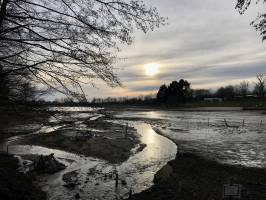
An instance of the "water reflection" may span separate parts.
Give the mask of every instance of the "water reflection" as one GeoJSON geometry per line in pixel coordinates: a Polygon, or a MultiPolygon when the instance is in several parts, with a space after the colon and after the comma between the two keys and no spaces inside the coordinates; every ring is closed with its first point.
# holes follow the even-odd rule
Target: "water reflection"
{"type": "Polygon", "coordinates": [[[126,118],[127,116],[139,118],[140,120],[147,121],[159,129],[161,133],[171,138],[181,145],[181,150],[191,152],[196,152],[220,161],[231,164],[238,164],[255,167],[266,167],[266,115],[259,112],[236,111],[230,112],[196,112],[188,111],[184,112],[180,111],[151,111],[143,112],[125,111],[117,116],[126,118]],[[225,127],[224,118],[229,123],[232,127],[225,127]]]}
{"type": "Polygon", "coordinates": [[[132,124],[136,128],[138,132],[142,137],[140,138],[143,143],[148,145],[145,149],[137,154],[129,158],[129,160],[118,167],[119,171],[126,174],[127,179],[137,193],[142,191],[152,186],[153,184],[153,178],[155,173],[161,168],[169,161],[175,158],[176,152],[176,145],[172,142],[166,138],[161,136],[154,132],[150,125],[143,123],[139,122],[135,122],[132,124]]]}
{"type": "Polygon", "coordinates": [[[49,107],[48,109],[51,111],[66,112],[88,112],[102,110],[103,108],[87,107],[88,106],[82,107],[74,107],[64,106],[60,107],[54,106],[56,107],[49,107]]]}
{"type": "Polygon", "coordinates": [[[160,113],[156,111],[151,111],[147,112],[147,114],[149,117],[150,118],[158,118],[156,119],[160,118],[160,113]]]}
{"type": "Polygon", "coordinates": [[[41,183],[42,189],[48,193],[48,199],[73,199],[73,194],[79,193],[82,199],[114,199],[118,196],[126,196],[130,188],[136,193],[140,192],[152,186],[154,174],[169,161],[175,158],[176,150],[176,145],[171,141],[166,138],[156,134],[150,125],[140,122],[112,121],[116,123],[129,123],[129,125],[135,127],[140,135],[141,142],[147,145],[142,151],[135,154],[126,161],[118,165],[112,165],[101,160],[89,157],[85,157],[59,150],[36,146],[24,145],[16,145],[10,146],[10,153],[20,155],[29,154],[38,155],[42,154],[47,155],[53,152],[55,157],[65,164],[67,167],[66,169],[53,175],[45,177],[45,181],[41,183]],[[62,185],[66,184],[62,180],[62,175],[66,173],[76,171],[80,184],[71,191],[62,185]],[[104,179],[104,174],[112,173],[115,169],[118,171],[120,178],[125,180],[127,184],[126,186],[120,185],[116,191],[114,187],[115,183],[113,179],[104,179]],[[93,175],[90,172],[92,168],[97,173],[93,175]]]}
{"type": "Polygon", "coordinates": [[[144,144],[149,144],[157,142],[158,144],[158,141],[156,141],[156,137],[155,134],[156,134],[153,129],[149,126],[141,126],[139,129],[139,131],[144,133],[146,134],[143,134],[142,142],[146,143],[144,144]]]}

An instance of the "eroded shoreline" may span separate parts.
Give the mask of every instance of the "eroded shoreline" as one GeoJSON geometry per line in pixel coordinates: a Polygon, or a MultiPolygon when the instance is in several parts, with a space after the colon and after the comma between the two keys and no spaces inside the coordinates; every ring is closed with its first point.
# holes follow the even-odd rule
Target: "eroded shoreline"
{"type": "Polygon", "coordinates": [[[62,198],[66,199],[73,198],[73,192],[77,194],[81,199],[86,197],[102,199],[112,199],[121,195],[125,198],[131,188],[134,193],[140,192],[152,186],[153,175],[166,163],[174,158],[176,150],[175,144],[169,140],[155,133],[149,125],[142,122],[135,122],[121,119],[117,119],[111,115],[107,117],[95,118],[95,116],[88,116],[85,112],[80,115],[76,113],[74,122],[69,118],[59,124],[53,121],[47,124],[49,129],[49,124],[59,128],[45,133],[41,133],[26,135],[10,141],[10,152],[17,150],[22,157],[28,152],[31,154],[48,154],[54,152],[56,158],[66,163],[67,169],[47,177],[42,178],[43,181],[39,183],[44,190],[48,192],[48,199],[55,198],[62,198]],[[124,185],[119,186],[119,190],[114,190],[114,178],[111,176],[116,170],[124,185]],[[75,186],[70,190],[64,187],[65,184],[75,186]],[[92,158],[97,157],[106,160],[106,162],[92,158]],[[77,156],[67,153],[72,152],[82,156],[77,156]],[[78,181],[74,183],[68,179],[75,179],[78,181]],[[97,149],[92,145],[92,143],[97,144],[97,149]],[[56,149],[66,150],[67,152],[62,152],[56,149]],[[79,131],[75,132],[74,126],[79,131]],[[94,173],[91,173],[91,169],[94,169],[94,173]],[[62,180],[68,182],[63,184],[62,180]],[[88,119],[94,118],[94,121],[88,119]],[[124,130],[127,126],[127,131],[124,130]],[[43,148],[37,146],[44,146],[43,148]],[[102,132],[101,129],[106,131],[102,132]],[[45,146],[50,148],[44,148],[45,146]]]}
{"type": "Polygon", "coordinates": [[[127,127],[127,133],[124,133],[125,126],[123,125],[107,122],[105,118],[101,118],[93,121],[88,121],[88,129],[94,129],[95,131],[80,130],[76,130],[71,127],[62,128],[48,133],[41,134],[37,134],[29,135],[24,137],[18,141],[11,143],[11,145],[33,145],[46,147],[70,152],[80,155],[89,156],[97,158],[103,159],[111,163],[119,163],[124,161],[128,159],[132,153],[131,150],[138,145],[142,144],[141,143],[135,129],[131,127],[127,127]]]}
{"type": "MultiPolygon", "coordinates": [[[[226,165],[204,158],[201,156],[189,153],[182,153],[172,158],[170,162],[166,161],[167,165],[159,165],[154,169],[156,180],[156,184],[150,188],[134,195],[132,199],[174,199],[178,198],[183,199],[222,199],[221,188],[223,184],[228,183],[233,179],[234,183],[238,183],[243,185],[244,191],[243,196],[247,199],[251,193],[259,193],[263,194],[266,177],[265,169],[252,168],[237,166],[226,165]],[[254,192],[254,187],[259,189],[254,192]]],[[[159,119],[149,119],[130,116],[127,118],[119,117],[115,117],[115,120],[119,120],[122,126],[110,124],[109,121],[114,119],[112,115],[105,119],[109,122],[105,125],[99,121],[93,121],[87,120],[92,117],[87,118],[85,112],[83,117],[79,116],[77,121],[72,122],[68,120],[68,125],[59,130],[55,130],[50,134],[40,135],[39,139],[37,135],[31,135],[22,142],[21,144],[32,144],[45,146],[53,148],[60,146],[61,150],[65,150],[87,156],[101,154],[101,158],[106,160],[110,159],[109,163],[120,163],[128,159],[128,155],[133,155],[123,151],[123,146],[117,146],[117,144],[109,142],[111,135],[118,143],[122,143],[131,148],[139,144],[137,140],[133,141],[132,136],[138,138],[133,129],[128,129],[130,144],[124,142],[126,137],[124,129],[127,121],[145,122],[153,126],[157,124],[159,119]],[[123,154],[112,153],[108,155],[110,151],[108,148],[98,150],[95,148],[94,152],[86,154],[84,152],[90,150],[82,147],[82,142],[91,148],[92,146],[85,141],[92,139],[90,134],[94,134],[95,144],[102,144],[102,140],[106,140],[106,145],[111,145],[118,152],[122,150],[123,154]],[[104,134],[96,130],[100,128],[105,129],[115,134],[104,134]],[[91,129],[89,133],[84,130],[86,129],[84,120],[88,121],[91,129]],[[80,132],[77,135],[73,129],[73,125],[77,126],[80,132]],[[76,146],[71,143],[77,143],[76,149],[69,149],[70,146],[76,146]],[[69,141],[70,137],[74,141],[69,141]],[[79,123],[80,120],[84,122],[79,123]]],[[[141,170],[145,165],[135,169],[130,165],[133,163],[138,163],[138,160],[134,161],[129,159],[131,164],[122,166],[117,168],[126,175],[124,177],[132,176],[133,183],[135,178],[133,173],[139,173],[138,178],[143,178],[141,170]]],[[[154,142],[154,135],[147,126],[149,134],[145,141],[154,142]]],[[[78,165],[73,168],[75,174],[86,173],[83,168],[80,172],[78,165]]],[[[108,181],[103,181],[105,187],[113,188],[113,182],[108,181]]],[[[145,147],[140,154],[153,156],[154,152],[147,152],[145,147]]],[[[173,141],[170,137],[164,137],[168,136],[157,132],[159,134],[164,136],[159,140],[167,140],[163,138],[167,138],[173,141]]],[[[98,186],[94,186],[95,182],[90,182],[93,186],[91,190],[95,192],[98,186]]],[[[99,199],[107,199],[110,197],[104,196],[99,199]]],[[[97,193],[105,191],[98,188],[97,193]]],[[[95,171],[99,171],[99,167],[95,167],[95,171]]],[[[106,165],[101,170],[107,170],[106,165]]],[[[256,199],[266,199],[260,196],[256,199]]],[[[139,127],[139,131],[145,127],[139,127]]],[[[71,169],[68,173],[72,174],[71,169]]],[[[94,177],[96,181],[98,176],[94,177]]],[[[83,180],[85,183],[89,180],[83,180]]],[[[147,180],[143,179],[144,183],[147,180]]],[[[147,163],[151,162],[146,160],[147,163]]]]}
{"type": "Polygon", "coordinates": [[[223,200],[223,185],[232,183],[235,184],[241,184],[242,188],[241,195],[241,199],[245,200],[249,199],[264,200],[266,196],[265,187],[266,189],[266,169],[255,168],[251,168],[240,166],[234,166],[222,164],[212,160],[207,159],[195,154],[183,153],[177,155],[176,159],[167,163],[168,168],[162,168],[156,175],[157,179],[155,185],[147,190],[133,196],[131,199],[136,200],[144,200],[149,199],[158,200],[167,199],[172,200],[176,199],[193,200],[200,200],[198,199],[210,200],[214,199],[219,200],[223,200]]]}
{"type": "MultiPolygon", "coordinates": [[[[155,174],[154,179],[155,185],[145,191],[135,195],[130,199],[137,200],[144,200],[148,199],[159,200],[165,199],[172,200],[178,199],[189,200],[211,200],[213,199],[220,200],[224,199],[223,194],[223,184],[240,184],[242,189],[241,192],[241,199],[246,200],[252,199],[263,200],[266,198],[266,169],[264,168],[247,167],[239,165],[233,165],[223,164],[212,159],[207,158],[195,153],[184,153],[186,152],[179,153],[177,152],[176,158],[170,161],[155,174]]],[[[161,133],[158,129],[154,128],[157,133],[173,141],[178,145],[178,143],[174,140],[161,133]]]]}

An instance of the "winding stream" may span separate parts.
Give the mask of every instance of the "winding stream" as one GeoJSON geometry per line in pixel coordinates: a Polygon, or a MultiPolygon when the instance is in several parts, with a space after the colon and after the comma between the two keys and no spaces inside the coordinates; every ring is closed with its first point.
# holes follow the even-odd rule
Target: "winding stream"
{"type": "MultiPolygon", "coordinates": [[[[207,156],[225,163],[266,168],[266,115],[258,112],[234,111],[236,112],[205,112],[159,111],[124,111],[117,114],[117,120],[109,120],[113,123],[126,124],[135,128],[140,136],[141,142],[147,145],[141,152],[133,153],[131,157],[125,162],[116,165],[108,163],[106,161],[90,157],[81,156],[63,151],[36,146],[18,145],[9,146],[9,152],[16,155],[33,154],[46,154],[54,153],[56,158],[67,166],[67,168],[55,174],[49,176],[45,176],[38,182],[47,193],[50,200],[65,199],[72,199],[76,194],[80,195],[81,199],[119,199],[119,197],[127,197],[129,190],[132,189],[133,193],[138,193],[152,186],[154,174],[170,160],[175,159],[176,149],[176,145],[168,139],[156,133],[152,127],[156,128],[164,135],[174,140],[181,145],[181,151],[197,153],[207,156]],[[63,176],[70,173],[76,174],[72,178],[78,180],[78,185],[72,188],[68,188],[64,186],[63,176]],[[115,190],[114,172],[117,171],[120,179],[124,181],[115,190]],[[224,118],[231,125],[238,128],[225,127],[224,118]]],[[[88,129],[83,122],[85,120],[95,120],[103,115],[84,110],[79,114],[75,108],[69,119],[63,114],[57,117],[68,120],[75,119],[74,124],[78,130],[88,129]]],[[[34,134],[41,134],[38,132],[49,132],[56,129],[62,128],[63,124],[58,124],[52,120],[53,126],[43,126],[41,131],[31,133],[34,134]]],[[[10,137],[6,143],[21,139],[22,136],[10,137]]],[[[0,147],[5,148],[3,144],[0,147]]]]}
{"type": "MultiPolygon", "coordinates": [[[[81,156],[63,151],[54,149],[37,146],[21,145],[13,145],[9,146],[9,152],[16,155],[24,155],[28,154],[39,155],[47,155],[53,153],[56,158],[67,166],[66,169],[52,175],[42,177],[39,183],[44,191],[46,191],[50,200],[63,199],[72,199],[78,193],[81,199],[113,199],[121,197],[127,197],[130,189],[135,193],[138,193],[152,186],[154,174],[169,161],[175,158],[176,152],[176,146],[173,142],[166,138],[157,134],[150,125],[143,122],[122,121],[114,121],[114,123],[127,123],[135,128],[140,136],[141,142],[147,145],[141,152],[134,153],[127,161],[116,165],[110,164],[102,160],[89,157],[81,156]],[[70,172],[75,172],[76,176],[72,178],[79,180],[77,186],[72,188],[68,188],[64,186],[63,175],[70,172]],[[121,180],[123,180],[124,184],[119,184],[118,188],[115,189],[115,182],[112,176],[113,172],[117,171],[121,180]]],[[[6,144],[2,144],[2,148],[10,142],[17,140],[24,136],[16,136],[7,140],[6,144]]],[[[96,119],[95,115],[92,120],[96,119]]]]}
{"type": "Polygon", "coordinates": [[[187,152],[196,153],[219,161],[220,162],[232,165],[241,165],[249,167],[255,167],[266,168],[266,115],[259,111],[221,111],[217,112],[213,111],[209,112],[193,111],[125,111],[119,113],[118,117],[125,119],[129,118],[147,122],[157,129],[160,133],[178,143],[180,148],[181,152],[187,152]],[[231,127],[226,127],[224,120],[226,120],[231,127]]]}

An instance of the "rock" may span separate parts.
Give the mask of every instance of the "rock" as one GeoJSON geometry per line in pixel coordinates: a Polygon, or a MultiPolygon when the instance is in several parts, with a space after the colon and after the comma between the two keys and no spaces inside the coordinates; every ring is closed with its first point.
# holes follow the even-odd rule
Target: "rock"
{"type": "Polygon", "coordinates": [[[139,152],[143,150],[147,145],[143,143],[142,142],[139,146],[139,149],[138,147],[137,152],[139,152]]]}
{"type": "Polygon", "coordinates": [[[66,184],[64,186],[70,189],[73,189],[75,186],[80,184],[80,182],[78,180],[78,173],[75,169],[75,171],[72,171],[67,173],[63,175],[63,180],[66,184]]]}
{"type": "Polygon", "coordinates": [[[162,168],[155,174],[153,182],[156,183],[162,182],[166,180],[168,179],[166,178],[169,178],[173,172],[173,168],[168,164],[166,165],[162,168]]]}

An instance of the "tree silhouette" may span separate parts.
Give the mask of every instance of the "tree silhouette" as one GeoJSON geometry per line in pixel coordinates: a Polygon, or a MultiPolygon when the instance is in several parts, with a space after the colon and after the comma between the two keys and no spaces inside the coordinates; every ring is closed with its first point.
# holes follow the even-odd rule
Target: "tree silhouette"
{"type": "Polygon", "coordinates": [[[259,74],[255,77],[257,78],[257,82],[255,86],[255,91],[259,97],[263,97],[265,96],[266,80],[266,75],[260,74],[259,74]]]}
{"type": "Polygon", "coordinates": [[[186,98],[188,97],[190,90],[190,83],[188,83],[188,81],[181,79],[179,82],[179,86],[178,90],[179,88],[179,93],[181,97],[182,102],[184,103],[186,102],[186,98]]]}
{"type": "Polygon", "coordinates": [[[167,100],[168,93],[168,89],[166,85],[165,84],[163,85],[159,88],[159,90],[157,94],[157,100],[161,103],[165,103],[167,100]]]}
{"type": "Polygon", "coordinates": [[[232,98],[236,95],[234,87],[231,85],[227,85],[229,86],[221,87],[216,91],[216,96],[222,98],[228,99],[232,98]]]}
{"type": "Polygon", "coordinates": [[[80,100],[84,100],[85,96],[80,83],[86,83],[93,84],[95,79],[101,79],[109,85],[114,86],[120,85],[119,79],[114,72],[114,64],[119,43],[131,44],[133,38],[132,33],[135,28],[142,30],[145,33],[165,23],[163,19],[154,7],[146,7],[142,1],[134,0],[130,1],[120,0],[60,0],[56,1],[48,0],[39,0],[35,1],[25,0],[1,0],[0,17],[0,65],[2,76],[14,76],[26,74],[38,81],[38,84],[43,84],[66,95],[73,96],[80,100]]]}
{"type": "MultiPolygon", "coordinates": [[[[257,18],[251,22],[251,25],[255,27],[256,31],[259,31],[261,36],[262,36],[262,40],[265,40],[266,38],[266,13],[263,14],[259,13],[257,18]]],[[[254,2],[257,4],[262,1],[263,5],[266,1],[264,0],[237,0],[237,3],[235,8],[238,9],[238,10],[241,15],[245,13],[253,1],[254,2]]]]}
{"type": "Polygon", "coordinates": [[[182,103],[186,103],[186,99],[187,99],[190,93],[190,83],[188,83],[188,81],[181,79],[178,81],[172,81],[168,87],[166,85],[162,85],[159,90],[157,94],[157,99],[160,103],[175,104],[182,103]]]}
{"type": "Polygon", "coordinates": [[[242,97],[248,96],[247,95],[249,91],[249,83],[246,81],[242,81],[239,85],[239,92],[242,97]]]}

